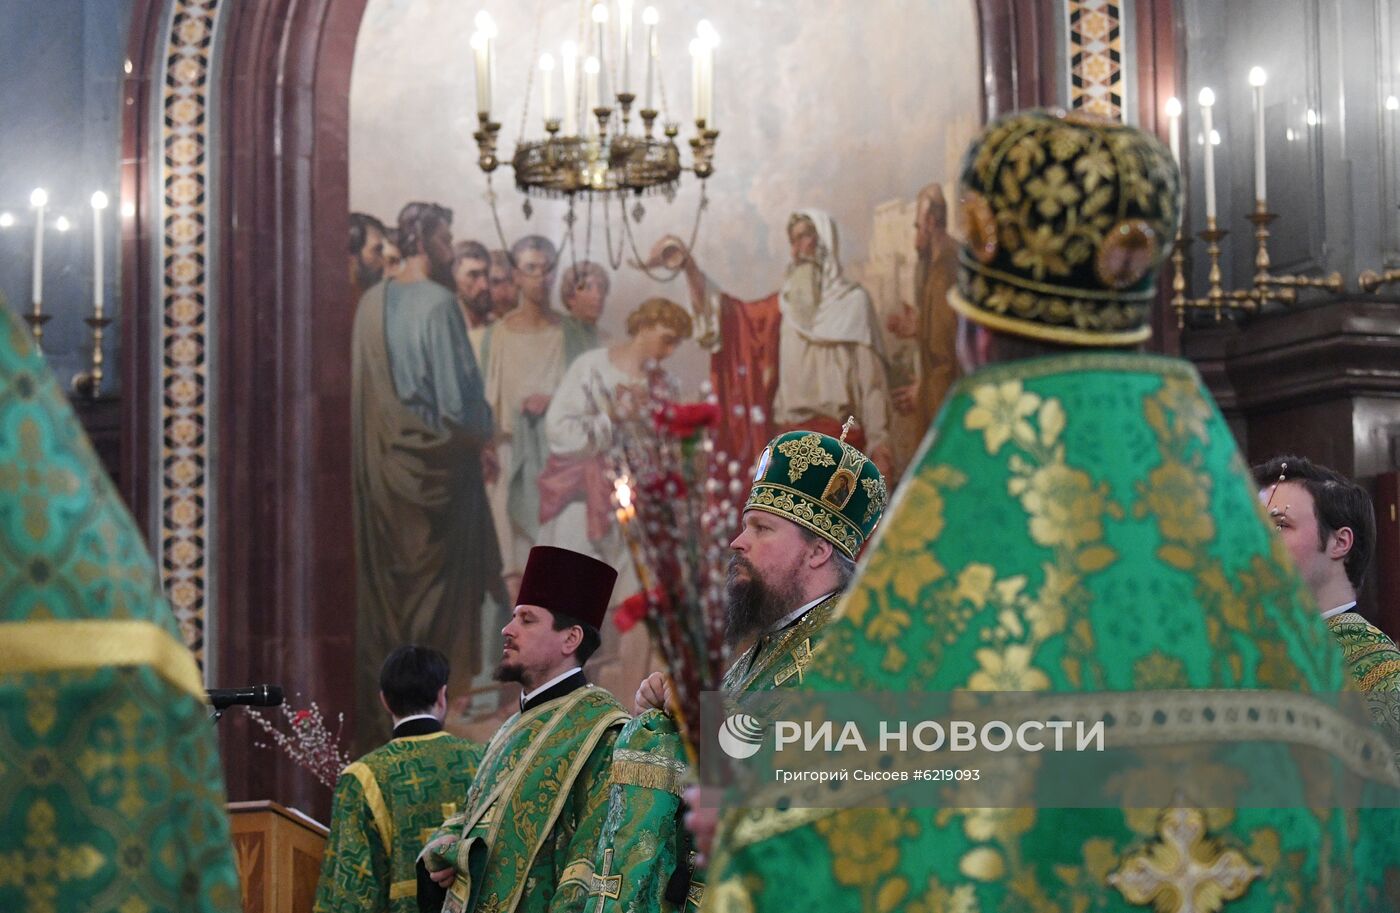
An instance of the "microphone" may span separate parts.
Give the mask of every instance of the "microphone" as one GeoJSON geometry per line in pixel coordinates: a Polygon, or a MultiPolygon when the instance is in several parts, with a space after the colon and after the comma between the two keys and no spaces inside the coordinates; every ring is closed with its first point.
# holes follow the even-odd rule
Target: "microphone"
{"type": "Polygon", "coordinates": [[[284,700],[283,689],[276,685],[263,684],[231,689],[209,689],[207,692],[209,704],[216,710],[222,710],[235,705],[245,705],[263,707],[280,706],[284,700]]]}

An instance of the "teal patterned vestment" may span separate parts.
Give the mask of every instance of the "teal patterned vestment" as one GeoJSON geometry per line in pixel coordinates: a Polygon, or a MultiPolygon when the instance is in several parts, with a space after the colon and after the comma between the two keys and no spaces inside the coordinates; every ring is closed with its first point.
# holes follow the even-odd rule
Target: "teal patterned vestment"
{"type": "Polygon", "coordinates": [[[0,308],[0,628],[0,910],[34,913],[89,910],[153,913],[231,913],[240,909],[240,893],[231,844],[218,751],[199,669],[183,640],[139,531],[101,467],[65,398],[26,331],[7,309],[0,308]]]}
{"type": "MultiPolygon", "coordinates": [[[[887,514],[806,678],[810,690],[911,692],[982,691],[1090,692],[1201,688],[1323,694],[1345,688],[1344,658],[1292,572],[1286,553],[1266,522],[1229,431],[1189,364],[1157,357],[1087,353],[993,366],[966,378],[955,388],[887,514]]],[[[769,809],[730,814],[717,837],[704,909],[725,913],[776,913],[793,910],[849,911],[1094,913],[1400,909],[1400,832],[1392,809],[1200,809],[1186,795],[1175,809],[769,809]]],[[[1288,775],[1288,757],[1258,776],[1288,775]]]]}

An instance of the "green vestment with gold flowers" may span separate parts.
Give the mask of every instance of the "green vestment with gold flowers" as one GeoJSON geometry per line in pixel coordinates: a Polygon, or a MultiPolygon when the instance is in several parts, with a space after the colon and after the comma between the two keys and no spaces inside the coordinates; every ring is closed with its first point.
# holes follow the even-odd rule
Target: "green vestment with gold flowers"
{"type": "MultiPolygon", "coordinates": [[[[1343,690],[1346,674],[1341,655],[1261,514],[1255,491],[1226,426],[1187,363],[1149,356],[1087,353],[997,365],[958,383],[891,506],[805,680],[807,689],[860,692],[1152,692],[1159,689],[1261,690],[1293,699],[1343,690]]],[[[929,913],[1022,910],[1050,913],[1173,911],[1379,910],[1399,908],[1400,846],[1393,809],[1193,808],[1187,796],[1173,809],[942,808],[752,809],[727,814],[717,836],[704,909],[720,913],[804,910],[929,913]]],[[[1286,777],[1291,761],[1286,753],[1261,775],[1286,777]]]]}
{"type": "Polygon", "coordinates": [[[442,822],[457,813],[459,803],[466,798],[484,749],[482,745],[440,731],[422,735],[395,738],[346,767],[336,784],[331,821],[314,908],[317,913],[417,913],[415,858],[442,822]]]}
{"type": "MultiPolygon", "coordinates": [[[[699,908],[704,891],[705,873],[688,858],[688,838],[679,822],[681,792],[687,776],[687,758],[675,723],[660,710],[652,710],[631,721],[620,734],[614,752],[609,811],[594,863],[601,878],[590,893],[586,913],[616,913],[620,911],[691,911],[699,908]],[[691,869],[684,902],[679,906],[666,900],[665,891],[673,872],[682,864],[691,869]]],[[[730,666],[723,679],[723,691],[735,695],[798,687],[816,652],[837,601],[833,594],[780,631],[764,634],[730,666]]]]}
{"type": "Polygon", "coordinates": [[[141,534],[106,476],[62,393],[26,331],[7,309],[0,307],[0,624],[0,910],[51,913],[61,910],[99,910],[126,913],[231,913],[241,908],[217,746],[199,670],[165,599],[141,534]]]}
{"type": "Polygon", "coordinates": [[[461,813],[445,821],[422,856],[431,871],[451,864],[458,871],[443,911],[481,913],[553,913],[582,910],[595,875],[593,861],[608,808],[609,768],[618,731],[630,717],[613,696],[603,689],[588,685],[509,718],[489,743],[461,813]]]}

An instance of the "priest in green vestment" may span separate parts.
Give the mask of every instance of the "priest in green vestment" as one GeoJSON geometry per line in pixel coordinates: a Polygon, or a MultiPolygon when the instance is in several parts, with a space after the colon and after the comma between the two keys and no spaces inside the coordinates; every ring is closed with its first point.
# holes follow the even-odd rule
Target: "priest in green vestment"
{"type": "Polygon", "coordinates": [[[599,881],[592,860],[608,810],[608,786],[615,739],[628,714],[610,693],[588,683],[581,667],[600,644],[600,629],[618,575],[614,568],[589,556],[561,548],[537,545],[529,553],[512,617],[502,631],[504,647],[496,678],[522,684],[521,709],[492,737],[459,813],[445,821],[419,856],[425,870],[418,893],[420,909],[441,909],[450,913],[556,913],[581,910],[589,890],[599,881]]]}
{"type": "MultiPolygon", "coordinates": [[[[1029,111],[992,122],[969,150],[960,179],[965,238],[952,305],[962,315],[960,349],[971,372],[955,386],[891,505],[805,679],[809,690],[859,692],[1058,692],[1065,701],[1088,702],[1094,693],[1132,692],[1148,704],[1188,689],[1209,689],[1224,714],[1248,715],[1259,692],[1284,707],[1269,731],[1283,745],[1241,778],[1299,783],[1290,740],[1306,738],[1291,707],[1344,688],[1343,660],[1265,518],[1229,430],[1189,363],[1129,351],[1149,336],[1157,268],[1176,229],[1180,205],[1178,170],[1164,145],[1136,129],[1075,113],[1029,111]]],[[[1394,808],[1206,807],[1192,800],[1205,778],[1178,783],[1172,807],[1003,808],[756,808],[725,815],[716,839],[704,908],[715,911],[1035,911],[1043,913],[1398,909],[1400,874],[1394,808]]],[[[1388,766],[1352,754],[1373,733],[1356,727],[1362,738],[1323,745],[1326,772],[1364,768],[1372,779],[1391,776],[1388,766]]],[[[995,775],[1034,788],[1034,763],[995,775]]],[[[1171,770],[1172,756],[1146,747],[1141,762],[1171,770]]],[[[1179,717],[1162,714],[1162,738],[1172,739],[1179,717]]]]}
{"type": "Polygon", "coordinates": [[[52,913],[62,910],[142,911],[148,913],[233,913],[241,908],[217,745],[200,670],[184,641],[138,529],[98,461],[66,399],[22,324],[0,305],[0,910],[52,913]]]}
{"type": "Polygon", "coordinates": [[[1326,624],[1343,650],[1344,660],[1359,691],[1400,693],[1400,651],[1389,636],[1372,625],[1357,610],[1357,594],[1361,589],[1374,552],[1376,522],[1371,498],[1363,487],[1334,470],[1297,455],[1280,456],[1252,468],[1261,499],[1326,624]]]}
{"type": "MultiPolygon", "coordinates": [[[[416,202],[406,205],[397,220],[404,265],[397,277],[372,286],[360,299],[353,323],[351,409],[355,538],[357,569],[356,704],[363,720],[377,716],[377,683],[374,672],[387,652],[404,643],[436,644],[450,653],[459,630],[477,631],[486,595],[506,604],[499,548],[486,501],[483,458],[495,430],[482,379],[453,290],[451,211],[433,204],[416,202]]],[[[364,751],[380,740],[362,725],[355,742],[364,751]]],[[[474,664],[458,670],[471,677],[487,659],[471,655],[474,664]]]]}
{"type": "Polygon", "coordinates": [[[456,814],[458,801],[468,792],[484,747],[449,734],[441,728],[447,707],[448,660],[438,650],[407,644],[388,655],[380,671],[380,701],[394,720],[392,740],[347,766],[336,784],[331,821],[314,908],[317,913],[414,913],[417,909],[416,856],[443,820],[456,814]]]}
{"type": "MultiPolygon", "coordinates": [[[[836,599],[854,574],[856,557],[879,521],[887,500],[886,482],[874,462],[844,439],[801,429],[779,435],[762,450],[731,557],[726,587],[727,637],[731,645],[749,644],[724,675],[722,690],[734,696],[802,686],[806,670],[819,654],[836,599]]],[[[595,865],[616,879],[590,898],[589,913],[629,910],[692,910],[702,902],[704,877],[690,859],[688,834],[677,822],[687,761],[675,723],[666,715],[665,679],[657,672],[643,682],[637,696],[640,715],[624,728],[614,753],[611,807],[595,865]]],[[[696,807],[691,818],[703,845],[709,836],[712,810],[696,807]]]]}

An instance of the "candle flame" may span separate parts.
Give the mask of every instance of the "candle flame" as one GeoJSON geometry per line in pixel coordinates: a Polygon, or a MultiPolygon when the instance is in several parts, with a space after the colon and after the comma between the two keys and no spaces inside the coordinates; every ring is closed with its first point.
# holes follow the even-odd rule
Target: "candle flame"
{"type": "Polygon", "coordinates": [[[602,24],[607,22],[609,18],[609,14],[608,7],[603,3],[598,3],[593,6],[591,16],[594,23],[602,24]]]}
{"type": "Polygon", "coordinates": [[[648,6],[643,9],[642,18],[644,24],[651,26],[658,24],[659,20],[659,14],[654,6],[648,6]]]}
{"type": "Polygon", "coordinates": [[[1249,72],[1248,78],[1250,85],[1257,88],[1265,85],[1267,81],[1267,74],[1261,67],[1255,66],[1249,72]]]}
{"type": "Polygon", "coordinates": [[[57,231],[62,232],[70,230],[71,224],[67,218],[68,217],[60,216],[55,220],[54,226],[57,231]]]}
{"type": "Polygon", "coordinates": [[[7,228],[12,227],[15,223],[15,218],[13,214],[9,212],[0,213],[0,228],[7,228]]]}
{"type": "Polygon", "coordinates": [[[1203,87],[1198,96],[1198,102],[1200,106],[1209,108],[1215,104],[1215,93],[1208,87],[1203,87]]]}
{"type": "Polygon", "coordinates": [[[108,207],[109,203],[107,195],[101,191],[96,191],[91,198],[91,205],[94,210],[104,210],[108,207]]]}
{"type": "Polygon", "coordinates": [[[1167,101],[1165,107],[1165,112],[1168,117],[1174,118],[1180,116],[1183,109],[1180,100],[1173,95],[1167,101]]]}
{"type": "Polygon", "coordinates": [[[593,56],[589,56],[584,63],[584,71],[588,74],[597,74],[601,71],[600,63],[597,57],[593,56]]]}
{"type": "Polygon", "coordinates": [[[1386,110],[1391,111],[1400,110],[1400,98],[1394,95],[1389,95],[1385,100],[1384,106],[1386,110]]]}
{"type": "Polygon", "coordinates": [[[555,64],[553,56],[550,53],[546,52],[541,55],[539,64],[540,70],[551,73],[554,68],[555,64]]]}
{"type": "Polygon", "coordinates": [[[631,507],[632,497],[632,491],[629,483],[627,477],[623,477],[616,480],[614,484],[616,499],[619,507],[625,511],[631,507]]]}
{"type": "Polygon", "coordinates": [[[36,188],[31,192],[30,199],[31,206],[37,207],[47,206],[48,198],[47,192],[42,188],[36,188]]]}

